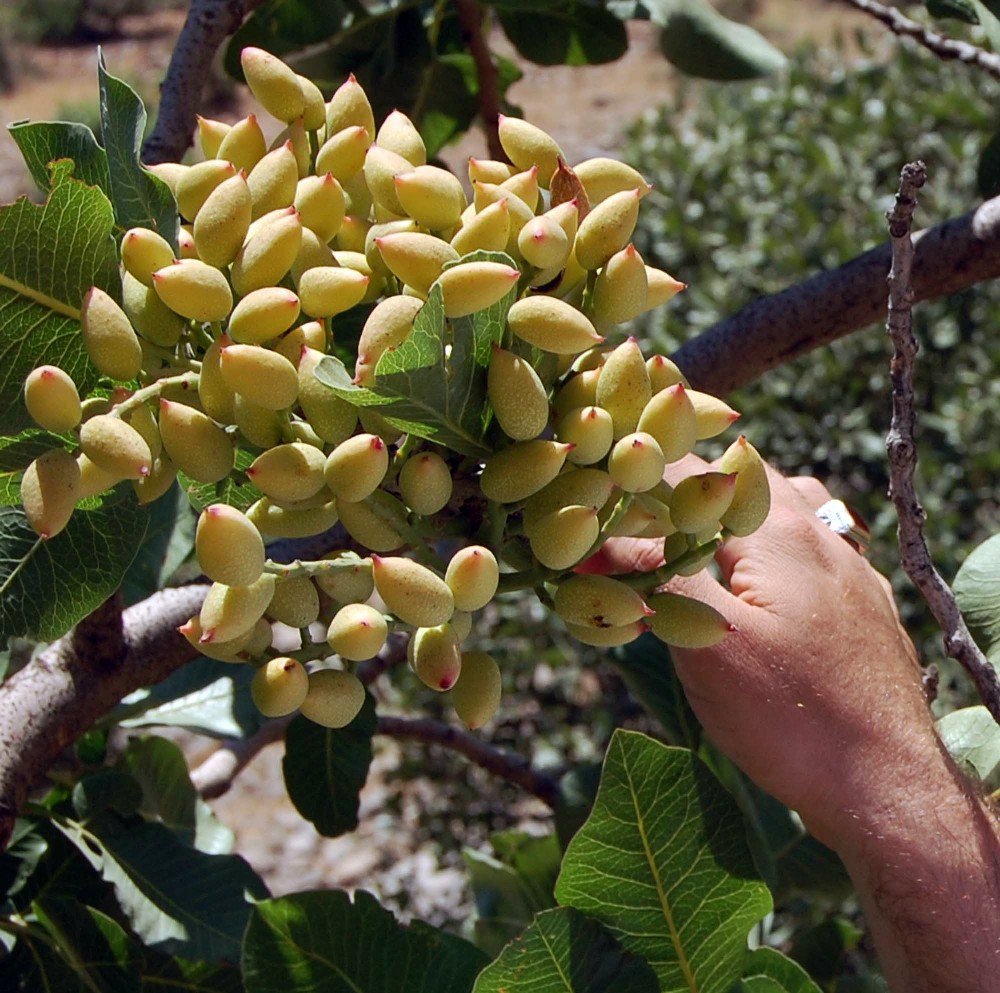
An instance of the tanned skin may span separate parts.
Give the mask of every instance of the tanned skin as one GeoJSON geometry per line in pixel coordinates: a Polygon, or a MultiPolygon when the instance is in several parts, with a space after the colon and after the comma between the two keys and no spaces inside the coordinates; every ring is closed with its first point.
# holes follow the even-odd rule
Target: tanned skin
{"type": "MultiPolygon", "coordinates": [[[[705,573],[671,582],[671,588],[712,604],[737,628],[713,649],[673,651],[677,671],[691,705],[711,740],[763,788],[799,813],[812,834],[841,855],[862,900],[885,974],[894,993],[997,993],[1000,989],[1000,823],[997,812],[952,763],[935,732],[914,647],[901,625],[889,585],[847,541],[832,532],[814,514],[831,495],[813,478],[788,479],[771,472],[772,508],[766,523],[751,537],[729,539],[717,556],[722,583],[705,573]]],[[[589,571],[614,572],[651,569],[662,563],[661,543],[623,538],[588,564],[589,571]]],[[[677,478],[710,466],[691,456],[678,465],[677,478]]]]}

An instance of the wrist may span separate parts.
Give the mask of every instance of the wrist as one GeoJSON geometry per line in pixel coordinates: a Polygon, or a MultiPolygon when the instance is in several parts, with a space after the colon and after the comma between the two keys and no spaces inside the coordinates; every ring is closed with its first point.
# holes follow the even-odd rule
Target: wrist
{"type": "Polygon", "coordinates": [[[809,831],[840,855],[849,868],[899,857],[922,850],[928,855],[943,831],[957,838],[970,833],[970,825],[976,822],[997,828],[996,818],[976,789],[954,764],[932,729],[916,731],[912,729],[899,740],[860,744],[845,755],[846,774],[837,781],[820,809],[802,814],[809,831]]]}

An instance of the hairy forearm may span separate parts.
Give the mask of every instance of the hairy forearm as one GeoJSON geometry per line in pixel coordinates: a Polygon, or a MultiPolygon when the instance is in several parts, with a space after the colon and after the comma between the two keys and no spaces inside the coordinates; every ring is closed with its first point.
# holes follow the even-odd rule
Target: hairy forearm
{"type": "Polygon", "coordinates": [[[840,824],[829,839],[843,858],[855,884],[872,929],[882,966],[892,990],[908,993],[960,993],[1000,991],[1000,824],[995,811],[969,784],[935,741],[908,759],[907,767],[880,771],[861,796],[844,811],[840,824]],[[877,781],[884,774],[895,773],[892,783],[877,781]]]}

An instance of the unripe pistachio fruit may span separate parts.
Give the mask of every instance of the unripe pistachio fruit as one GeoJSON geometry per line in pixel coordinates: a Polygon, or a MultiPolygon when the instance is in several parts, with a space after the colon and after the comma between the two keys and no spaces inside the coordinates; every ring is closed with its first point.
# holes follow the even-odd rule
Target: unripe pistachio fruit
{"type": "Polygon", "coordinates": [[[300,707],[306,697],[309,685],[308,676],[304,667],[295,658],[279,657],[270,660],[256,671],[251,682],[251,696],[259,711],[266,717],[281,717],[292,713],[300,707]]]}
{"type": "Polygon", "coordinates": [[[486,261],[474,261],[452,266],[444,270],[438,279],[442,292],[446,318],[458,318],[489,308],[509,294],[521,276],[518,269],[499,263],[486,261]]]}
{"type": "Polygon", "coordinates": [[[682,383],[677,383],[655,394],[644,407],[638,421],[638,430],[649,434],[658,442],[667,464],[678,460],[692,451],[697,440],[697,419],[689,394],[682,383]]]}
{"type": "Polygon", "coordinates": [[[596,394],[596,405],[608,411],[612,418],[615,438],[620,438],[635,431],[645,407],[651,399],[651,386],[642,353],[635,338],[630,337],[610,353],[602,367],[597,381],[596,394]]]}
{"type": "Polygon", "coordinates": [[[567,570],[585,557],[598,539],[600,528],[597,511],[592,507],[580,505],[569,505],[539,519],[533,528],[529,540],[532,552],[541,564],[552,570],[567,570]]]}
{"type": "Polygon", "coordinates": [[[500,141],[504,151],[518,169],[525,170],[537,165],[540,184],[547,189],[551,178],[557,167],[562,152],[558,144],[546,132],[524,120],[500,114],[498,129],[500,141]]]}
{"type": "Polygon", "coordinates": [[[241,249],[252,219],[252,200],[245,174],[241,172],[219,184],[209,195],[195,217],[193,235],[198,257],[207,264],[222,269],[234,261],[241,249]]]}
{"type": "Polygon", "coordinates": [[[568,461],[580,465],[589,465],[599,461],[610,452],[613,441],[613,420],[608,412],[598,406],[577,407],[568,411],[560,418],[556,431],[558,440],[574,445],[568,456],[568,461]]]}
{"type": "Polygon", "coordinates": [[[493,658],[484,651],[462,652],[459,678],[452,689],[451,700],[459,719],[471,730],[480,728],[495,716],[500,704],[502,689],[502,679],[499,667],[493,658]]]}
{"type": "Polygon", "coordinates": [[[423,627],[431,627],[446,623],[451,617],[455,609],[454,596],[446,582],[425,566],[406,558],[396,557],[381,557],[376,555],[372,557],[375,588],[391,612],[405,623],[423,627]]]}
{"type": "Polygon", "coordinates": [[[292,442],[270,448],[257,457],[247,470],[247,476],[265,495],[276,501],[289,503],[309,499],[323,490],[325,457],[321,449],[299,442],[292,442]]]}
{"type": "Polygon", "coordinates": [[[43,429],[57,433],[69,432],[81,422],[82,410],[79,395],[75,384],[70,376],[56,366],[44,365],[31,371],[25,381],[25,404],[32,419],[43,429]]]}
{"type": "Polygon", "coordinates": [[[362,603],[349,603],[338,611],[330,623],[327,634],[327,640],[332,650],[348,661],[361,661],[372,658],[383,648],[388,635],[388,627],[384,616],[375,607],[362,603]]]}
{"type": "Polygon", "coordinates": [[[233,445],[223,430],[203,413],[187,405],[165,400],[160,401],[159,426],[163,445],[171,461],[184,473],[197,481],[207,483],[217,482],[229,474],[233,464],[234,454],[233,445]]]}
{"type": "Polygon", "coordinates": [[[559,584],[554,599],[555,610],[565,622],[597,628],[605,628],[626,625],[639,621],[652,613],[638,593],[624,583],[611,577],[598,575],[576,575],[559,584]]]}
{"type": "Polygon", "coordinates": [[[548,422],[549,408],[547,392],[529,360],[494,345],[487,378],[487,391],[494,413],[501,428],[508,437],[520,441],[536,438],[545,428],[548,422]]]}
{"type": "Polygon", "coordinates": [[[265,154],[267,150],[266,141],[256,116],[252,114],[235,124],[223,139],[218,149],[217,158],[230,162],[235,169],[249,173],[265,154]]]}
{"type": "Polygon", "coordinates": [[[529,296],[514,302],[508,314],[508,324],[515,335],[542,350],[559,354],[576,354],[604,341],[587,317],[574,307],[564,301],[542,296],[529,296]]]}
{"type": "Polygon", "coordinates": [[[305,96],[296,74],[280,59],[259,48],[247,47],[242,50],[240,60],[247,83],[257,100],[278,120],[289,122],[301,116],[305,108],[305,96]]]}
{"type": "Polygon", "coordinates": [[[397,481],[402,498],[414,513],[426,516],[436,514],[447,505],[451,497],[453,486],[451,471],[442,457],[434,452],[420,452],[407,459],[400,470],[397,481]]]}
{"type": "Polygon", "coordinates": [[[354,674],[338,670],[324,669],[310,674],[307,694],[299,709],[303,716],[324,727],[335,729],[343,728],[350,724],[362,709],[365,699],[365,688],[354,674]]]}
{"type": "Polygon", "coordinates": [[[726,473],[736,473],[737,477],[732,501],[728,509],[720,517],[721,524],[736,536],[746,536],[757,530],[765,521],[770,509],[770,490],[766,466],[756,450],[742,434],[724,453],[719,463],[719,471],[726,473]]]}
{"type": "Polygon", "coordinates": [[[183,317],[205,322],[225,320],[232,308],[232,293],[225,277],[219,270],[199,260],[188,259],[178,261],[154,273],[152,277],[155,291],[166,306],[183,317]]]}
{"type": "Polygon", "coordinates": [[[132,380],[138,375],[142,362],[142,351],[137,337],[124,311],[107,293],[95,286],[90,288],[85,295],[81,307],[81,327],[86,348],[90,359],[100,372],[112,378],[120,380],[132,380]]]}
{"type": "Polygon", "coordinates": [[[532,440],[517,443],[492,455],[486,460],[480,480],[480,486],[487,499],[503,503],[512,503],[524,500],[540,490],[556,477],[564,465],[571,446],[563,443],[544,440],[532,440]]]}
{"type": "Polygon", "coordinates": [[[455,606],[458,610],[471,612],[486,606],[496,593],[499,580],[499,568],[496,558],[490,550],[482,546],[475,545],[462,548],[454,554],[448,565],[444,579],[453,592],[455,606]]]}
{"type": "Polygon", "coordinates": [[[81,447],[84,453],[100,468],[115,475],[120,479],[135,479],[149,474],[152,463],[152,457],[147,443],[137,431],[123,420],[112,415],[97,415],[83,422],[80,434],[81,447]]]}
{"type": "Polygon", "coordinates": [[[228,641],[251,629],[264,614],[273,596],[276,580],[273,575],[263,574],[254,583],[244,586],[231,586],[214,582],[207,595],[199,615],[202,634],[199,640],[203,643],[219,641],[228,641]]]}
{"type": "Polygon", "coordinates": [[[437,626],[419,628],[413,636],[412,667],[419,679],[431,689],[440,692],[450,690],[459,678],[462,662],[462,657],[459,638],[450,624],[444,623],[437,626]]]}
{"type": "Polygon", "coordinates": [[[375,491],[381,483],[388,469],[388,446],[379,436],[366,433],[362,433],[346,440],[336,447],[326,460],[324,472],[326,484],[338,499],[353,503],[363,500],[375,491]]]}
{"type": "Polygon", "coordinates": [[[654,612],[649,622],[653,634],[662,641],[674,647],[693,649],[710,647],[722,641],[728,633],[734,629],[722,615],[712,607],[695,599],[672,593],[660,593],[651,597],[649,603],[654,612]]]}
{"type": "Polygon", "coordinates": [[[20,495],[27,520],[31,527],[43,539],[50,539],[63,530],[69,522],[79,495],[80,477],[80,468],[73,456],[61,449],[54,449],[45,453],[31,463],[22,475],[20,495]]]}
{"type": "Polygon", "coordinates": [[[124,268],[136,279],[148,287],[152,287],[152,273],[171,264],[174,259],[174,253],[169,243],[154,231],[144,228],[132,228],[124,234],[121,244],[121,257],[124,268]]]}
{"type": "Polygon", "coordinates": [[[318,591],[310,578],[302,576],[279,577],[276,582],[274,593],[267,608],[267,616],[276,621],[298,629],[306,628],[318,619],[320,607],[318,591]]]}
{"type": "Polygon", "coordinates": [[[707,472],[690,476],[677,484],[670,501],[670,513],[673,523],[679,530],[688,534],[697,534],[717,523],[730,507],[734,497],[737,478],[737,473],[707,472]]]}
{"type": "Polygon", "coordinates": [[[265,557],[263,541],[257,528],[237,509],[225,504],[213,504],[205,509],[200,516],[196,531],[195,550],[199,565],[211,580],[228,585],[245,586],[254,583],[263,573],[265,557]]]}
{"type": "Polygon", "coordinates": [[[654,438],[645,432],[635,432],[620,439],[615,445],[608,460],[608,472],[615,483],[628,493],[641,493],[653,489],[662,479],[664,469],[666,465],[662,451],[654,438]]]}

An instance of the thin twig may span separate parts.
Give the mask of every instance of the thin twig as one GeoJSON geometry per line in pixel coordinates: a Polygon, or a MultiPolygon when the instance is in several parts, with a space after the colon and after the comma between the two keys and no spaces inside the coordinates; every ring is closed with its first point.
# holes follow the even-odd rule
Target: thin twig
{"type": "Polygon", "coordinates": [[[558,799],[558,785],[555,779],[533,768],[528,759],[518,754],[501,749],[470,733],[432,719],[379,716],[376,733],[395,738],[439,745],[462,755],[474,764],[499,777],[519,786],[552,808],[558,799]]]}
{"type": "Polygon", "coordinates": [[[246,10],[257,4],[251,0],[192,0],[160,90],[160,103],[154,128],[144,143],[142,159],[147,165],[169,161],[179,161],[191,143],[204,86],[211,75],[213,58],[222,42],[240,27],[246,10]]]}
{"type": "Polygon", "coordinates": [[[478,87],[477,99],[490,157],[502,161],[508,161],[499,139],[499,117],[501,105],[499,74],[483,31],[484,10],[476,0],[456,0],[457,16],[463,39],[473,59],[477,71],[478,87]]]}
{"type": "Polygon", "coordinates": [[[892,399],[892,420],[886,442],[890,471],[890,494],[898,516],[898,532],[901,563],[906,573],[925,599],[943,632],[945,652],[964,666],[975,683],[981,699],[996,721],[1000,724],[1000,676],[976,645],[967,627],[951,590],[934,567],[923,531],[926,515],[915,489],[914,479],[918,453],[914,439],[915,419],[913,377],[918,345],[912,329],[912,305],[914,296],[911,279],[914,250],[910,234],[913,214],[917,204],[916,195],[926,180],[926,167],[919,161],[903,166],[894,206],[887,214],[892,248],[892,262],[887,282],[889,287],[887,330],[893,345],[891,365],[892,399]]]}
{"type": "Polygon", "coordinates": [[[952,39],[908,18],[898,10],[873,0],[840,0],[844,3],[878,20],[898,36],[911,38],[943,61],[956,60],[981,70],[1000,81],[1000,55],[989,52],[969,42],[952,39]]]}

